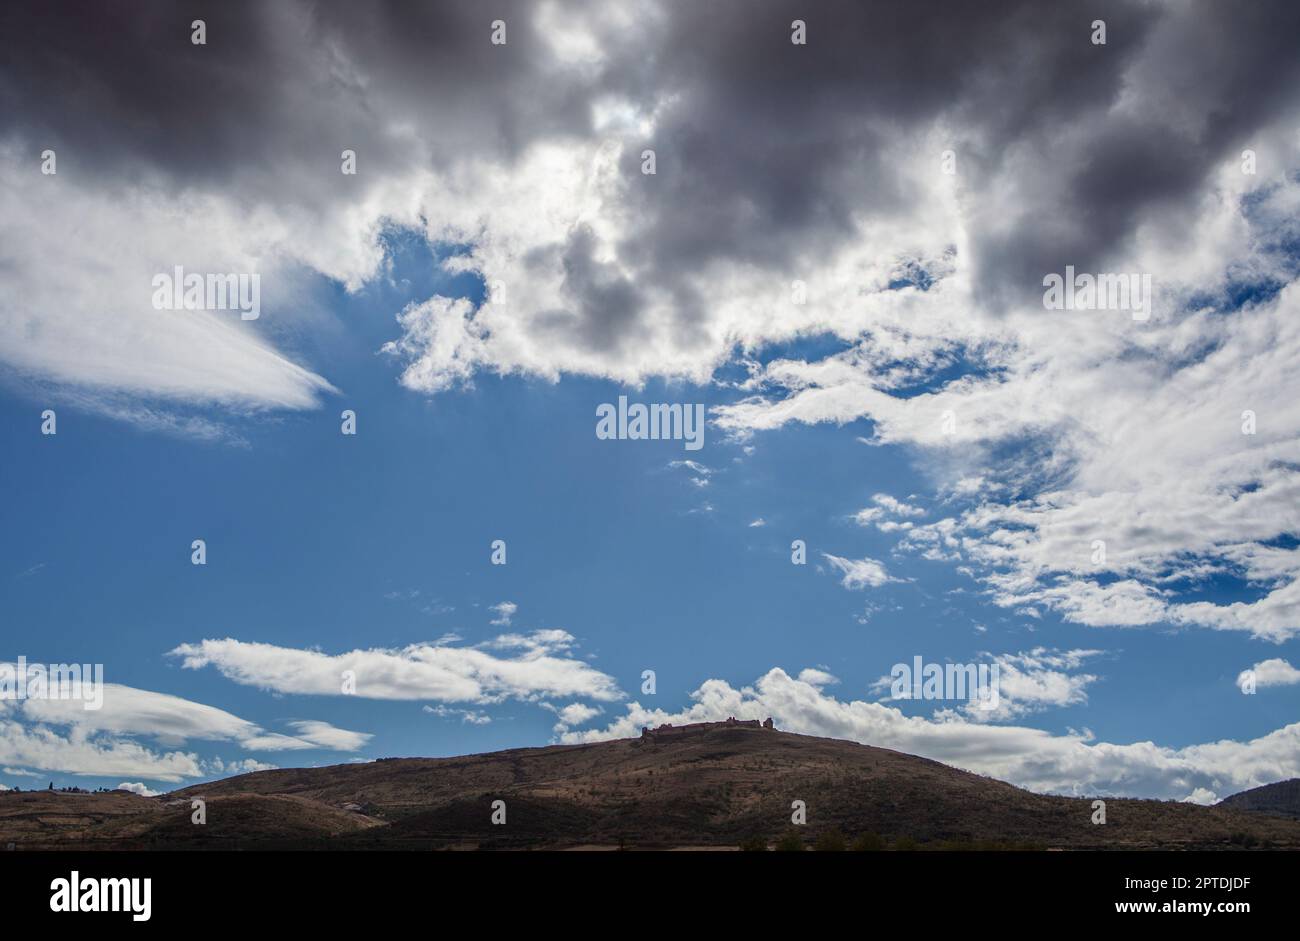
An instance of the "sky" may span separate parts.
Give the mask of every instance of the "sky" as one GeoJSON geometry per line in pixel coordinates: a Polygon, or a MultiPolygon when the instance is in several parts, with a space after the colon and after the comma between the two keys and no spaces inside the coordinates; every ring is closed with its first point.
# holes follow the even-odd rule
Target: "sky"
{"type": "Polygon", "coordinates": [[[103,708],[50,698],[0,697],[0,787],[125,787],[148,794],[255,769],[468,753],[633,736],[646,724],[773,716],[778,729],[894,747],[1047,793],[1138,796],[1204,802],[1300,774],[1300,71],[1295,4],[665,2],[335,5],[274,3],[136,4],[125,24],[99,3],[5,8],[0,31],[18,37],[0,67],[0,661],[103,665],[103,708]],[[892,696],[890,670],[914,660],[999,667],[999,705],[892,696]],[[704,445],[598,436],[598,408],[627,401],[704,407],[704,445]],[[153,280],[175,270],[259,276],[260,310],[157,309],[153,280]],[[1147,311],[1048,307],[1043,278],[1075,271],[1151,275],[1147,311]]]}

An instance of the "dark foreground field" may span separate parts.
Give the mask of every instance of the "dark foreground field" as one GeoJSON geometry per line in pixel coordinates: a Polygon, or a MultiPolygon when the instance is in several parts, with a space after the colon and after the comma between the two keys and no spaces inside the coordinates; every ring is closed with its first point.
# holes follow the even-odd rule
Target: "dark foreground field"
{"type": "Polygon", "coordinates": [[[336,849],[732,848],[777,843],[795,833],[807,846],[850,844],[899,848],[1178,849],[1300,848],[1300,821],[1247,809],[1131,799],[1106,799],[1106,824],[1094,825],[1092,800],[1043,796],[922,758],[850,742],[755,729],[720,729],[677,742],[652,744],[634,740],[515,750],[445,759],[389,759],[363,764],[256,772],[148,798],[122,792],[82,794],[41,791],[0,793],[0,845],[17,849],[303,848],[336,849]],[[807,825],[791,827],[791,803],[806,803],[807,825]],[[191,824],[191,801],[205,800],[207,824],[191,824]],[[493,801],[505,801],[505,824],[492,824],[493,801]]]}

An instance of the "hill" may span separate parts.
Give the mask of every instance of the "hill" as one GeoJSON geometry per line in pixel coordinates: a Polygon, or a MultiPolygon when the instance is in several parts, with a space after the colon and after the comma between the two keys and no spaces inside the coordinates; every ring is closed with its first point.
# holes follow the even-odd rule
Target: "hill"
{"type": "Polygon", "coordinates": [[[1276,814],[1300,820],[1300,779],[1292,779],[1247,790],[1223,799],[1217,806],[1234,810],[1276,814]]]}
{"type": "Polygon", "coordinates": [[[1300,822],[1227,808],[1134,799],[1106,799],[1106,825],[1093,825],[1091,800],[1038,795],[930,760],[851,742],[759,729],[714,729],[682,740],[654,742],[632,739],[584,745],[532,748],[450,758],[405,758],[319,768],[263,771],[185,788],[155,799],[123,795],[50,795],[47,806],[33,794],[0,794],[0,842],[15,841],[23,845],[164,846],[237,845],[248,848],[292,845],[307,848],[470,848],[683,847],[732,848],[753,837],[772,842],[790,829],[792,801],[805,802],[808,824],[797,831],[808,843],[832,828],[849,838],[876,833],[889,844],[907,839],[923,846],[1065,848],[1228,848],[1248,845],[1300,849],[1300,822]],[[190,799],[207,801],[207,827],[189,824],[190,799]],[[506,824],[491,824],[492,802],[505,801],[506,824]]]}

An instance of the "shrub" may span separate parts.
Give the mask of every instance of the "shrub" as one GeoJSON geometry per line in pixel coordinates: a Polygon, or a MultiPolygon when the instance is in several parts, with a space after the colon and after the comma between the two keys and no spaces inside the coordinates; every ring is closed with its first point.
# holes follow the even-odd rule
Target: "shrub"
{"type": "Polygon", "coordinates": [[[803,840],[797,831],[792,829],[787,831],[777,842],[775,848],[776,851],[798,851],[802,852],[805,848],[803,840]]]}
{"type": "Polygon", "coordinates": [[[757,835],[753,835],[743,840],[739,845],[740,851],[751,852],[764,852],[768,850],[767,840],[763,836],[757,835]]]}
{"type": "Polygon", "coordinates": [[[883,839],[877,834],[869,832],[858,836],[851,845],[850,849],[855,852],[880,851],[885,848],[883,839]]]}
{"type": "Polygon", "coordinates": [[[910,837],[904,836],[895,840],[893,849],[897,851],[914,851],[918,849],[918,845],[915,840],[910,837]]]}
{"type": "Polygon", "coordinates": [[[842,852],[846,850],[846,840],[842,833],[838,830],[833,829],[821,833],[816,841],[814,848],[816,851],[823,852],[829,851],[842,852]]]}

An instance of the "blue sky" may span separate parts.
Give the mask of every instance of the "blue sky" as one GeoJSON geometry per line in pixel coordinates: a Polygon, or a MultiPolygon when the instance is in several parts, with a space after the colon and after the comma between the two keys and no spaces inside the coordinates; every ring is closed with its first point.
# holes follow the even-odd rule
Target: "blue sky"
{"type": "Polygon", "coordinates": [[[75,784],[156,791],[252,769],[635,736],[643,724],[773,716],[780,727],[912,752],[1045,792],[1148,796],[1205,803],[1300,773],[1300,156],[1296,4],[1277,1],[1249,18],[1219,4],[1107,2],[1107,40],[1065,5],[941,6],[914,23],[859,2],[792,14],[784,2],[503,4],[487,18],[475,2],[351,6],[279,1],[204,6],[206,42],[197,42],[166,5],[143,5],[131,32],[90,12],[5,11],[23,42],[0,66],[0,694],[7,663],[103,663],[104,706],[0,695],[0,787],[75,784]],[[986,712],[962,696],[899,702],[888,695],[891,668],[915,659],[999,668],[999,706],[986,712]],[[705,444],[599,438],[596,409],[620,398],[705,408],[705,444]],[[175,271],[258,280],[261,310],[159,308],[154,280],[175,271]],[[1103,293],[1050,304],[1043,288],[1066,272],[1154,286],[1141,308],[1103,293]],[[206,541],[206,565],[190,564],[193,540],[206,541]]]}

